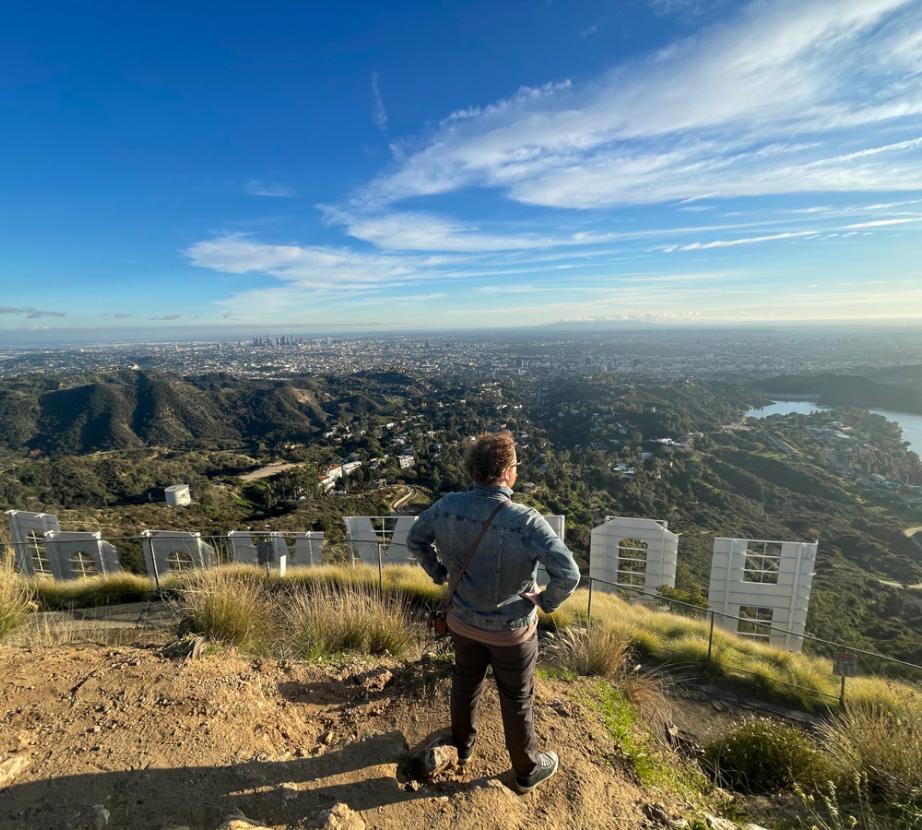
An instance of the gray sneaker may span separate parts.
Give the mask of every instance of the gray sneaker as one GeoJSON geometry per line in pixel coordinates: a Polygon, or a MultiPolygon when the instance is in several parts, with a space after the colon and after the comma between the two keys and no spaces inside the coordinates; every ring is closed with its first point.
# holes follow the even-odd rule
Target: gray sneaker
{"type": "Polygon", "coordinates": [[[558,769],[559,761],[557,754],[552,751],[540,753],[536,770],[529,777],[516,777],[514,788],[520,794],[524,794],[533,790],[540,784],[554,776],[558,769]]]}

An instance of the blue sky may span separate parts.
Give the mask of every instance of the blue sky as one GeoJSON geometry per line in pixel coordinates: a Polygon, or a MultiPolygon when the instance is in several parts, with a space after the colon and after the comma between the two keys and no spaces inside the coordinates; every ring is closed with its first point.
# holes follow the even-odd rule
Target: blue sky
{"type": "Polygon", "coordinates": [[[0,49],[0,330],[174,331],[215,326],[362,329],[483,327],[607,318],[683,323],[922,318],[922,2],[909,0],[701,2],[694,0],[537,0],[533,2],[245,3],[183,4],[52,3],[7,10],[0,49]]]}

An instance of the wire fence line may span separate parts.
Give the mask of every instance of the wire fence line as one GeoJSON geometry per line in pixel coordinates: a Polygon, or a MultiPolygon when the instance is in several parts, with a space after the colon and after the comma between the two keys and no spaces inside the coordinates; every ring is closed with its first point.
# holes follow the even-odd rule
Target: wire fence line
{"type": "MultiPolygon", "coordinates": [[[[644,590],[632,585],[612,582],[584,574],[580,583],[588,587],[587,618],[592,619],[593,597],[598,584],[633,597],[648,599],[673,611],[678,607],[683,615],[696,617],[708,623],[707,659],[712,660],[715,646],[715,625],[718,619],[735,623],[734,629],[723,629],[740,637],[761,641],[766,638],[749,636],[736,630],[741,622],[752,622],[737,616],[644,590]]],[[[839,656],[845,655],[854,661],[854,674],[860,668],[864,674],[889,674],[918,683],[922,682],[922,666],[911,662],[852,645],[786,629],[767,623],[758,623],[760,630],[794,637],[805,642],[837,650],[839,656]]],[[[388,554],[392,548],[400,549],[399,564],[415,564],[408,545],[388,538],[384,533],[381,538],[354,540],[349,538],[339,541],[324,540],[323,564],[367,564],[378,568],[379,588],[383,589],[384,566],[392,563],[388,554]],[[376,544],[377,550],[371,561],[357,552],[357,546],[376,544]],[[331,548],[347,555],[335,559],[330,556],[331,548]]],[[[208,545],[214,552],[213,565],[233,564],[235,560],[232,536],[225,534],[192,534],[187,531],[163,529],[149,535],[103,536],[99,541],[140,546],[142,555],[144,544],[155,540],[165,544],[172,540],[178,545],[201,542],[208,545]],[[182,536],[169,536],[173,533],[190,533],[182,536]]],[[[295,531],[243,530],[252,538],[269,537],[290,542],[310,531],[295,531]]],[[[24,541],[2,540],[0,547],[26,547],[34,551],[48,543],[44,536],[24,541]]],[[[819,694],[844,702],[847,674],[841,674],[840,693],[834,696],[819,690],[819,694]]],[[[788,686],[805,689],[810,688],[785,681],[788,686]]],[[[737,671],[748,672],[743,666],[735,665],[737,671]]],[[[159,574],[154,575],[159,588],[159,574]]],[[[830,656],[821,653],[815,656],[830,656]]],[[[73,545],[78,541],[67,541],[73,545]]],[[[837,661],[847,664],[848,660],[837,661]]]]}

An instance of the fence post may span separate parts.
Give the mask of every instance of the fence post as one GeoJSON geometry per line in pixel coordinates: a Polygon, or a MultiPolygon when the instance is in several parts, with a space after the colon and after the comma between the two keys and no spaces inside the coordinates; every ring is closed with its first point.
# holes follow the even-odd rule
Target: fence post
{"type": "Polygon", "coordinates": [[[379,541],[377,545],[378,559],[379,583],[379,591],[383,596],[383,568],[382,545],[379,541]]]}
{"type": "Polygon", "coordinates": [[[844,709],[845,705],[846,676],[843,674],[841,678],[840,692],[839,699],[839,706],[844,709]]]}
{"type": "Polygon", "coordinates": [[[593,596],[593,580],[590,575],[589,580],[588,596],[587,615],[587,621],[591,621],[592,600],[593,596]]]}
{"type": "Polygon", "coordinates": [[[708,651],[708,659],[710,662],[712,655],[713,642],[715,619],[715,615],[713,610],[709,610],[710,620],[709,628],[708,651]]]}

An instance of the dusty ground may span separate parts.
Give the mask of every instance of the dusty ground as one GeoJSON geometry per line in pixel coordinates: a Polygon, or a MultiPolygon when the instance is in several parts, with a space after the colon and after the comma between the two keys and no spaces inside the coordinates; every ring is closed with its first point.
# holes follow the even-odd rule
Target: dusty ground
{"type": "MultiPolygon", "coordinates": [[[[538,732],[561,755],[561,773],[536,793],[521,797],[512,793],[495,692],[488,683],[475,761],[463,776],[453,772],[438,783],[412,789],[397,769],[405,750],[445,724],[448,665],[439,659],[407,664],[391,661],[326,668],[282,661],[260,661],[223,654],[187,662],[161,657],[156,648],[84,646],[27,649],[8,647],[0,652],[0,769],[24,766],[0,793],[0,828],[176,828],[212,830],[234,809],[275,828],[316,827],[321,811],[342,802],[360,813],[369,828],[451,828],[457,830],[536,828],[644,828],[643,806],[664,796],[642,790],[627,771],[595,713],[570,700],[575,685],[538,681],[538,732]],[[108,825],[101,822],[99,804],[109,813],[108,825]]],[[[671,816],[681,815],[682,804],[667,804],[671,816]]]]}

